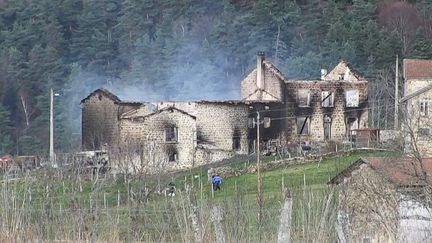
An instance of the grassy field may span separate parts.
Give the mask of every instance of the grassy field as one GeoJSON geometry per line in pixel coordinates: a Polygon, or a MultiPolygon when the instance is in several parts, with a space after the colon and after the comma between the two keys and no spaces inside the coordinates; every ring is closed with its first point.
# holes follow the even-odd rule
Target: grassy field
{"type": "MultiPolygon", "coordinates": [[[[294,165],[289,165],[270,171],[262,172],[264,192],[269,194],[280,193],[283,186],[296,190],[302,189],[305,185],[317,189],[321,189],[328,186],[325,184],[333,177],[352,163],[362,157],[374,157],[395,156],[394,152],[357,152],[347,156],[325,159],[306,164],[294,165]]],[[[237,177],[223,178],[222,191],[218,192],[213,195],[217,198],[228,198],[233,196],[237,190],[244,195],[256,195],[257,189],[257,178],[256,174],[245,174],[237,177]]],[[[203,181],[203,188],[204,197],[208,198],[212,196],[211,191],[211,185],[207,181],[207,171],[199,170],[193,170],[177,177],[176,183],[184,189],[184,184],[190,185],[191,183],[196,188],[200,188],[200,181],[203,181]]],[[[240,161],[229,165],[235,168],[243,167],[255,164],[255,161],[248,162],[244,161],[240,161]]],[[[264,163],[274,160],[272,157],[266,157],[263,162],[264,163]]]]}
{"type": "MultiPolygon", "coordinates": [[[[334,242],[336,238],[333,223],[336,217],[337,197],[337,189],[326,184],[332,177],[361,157],[389,156],[389,153],[355,153],[348,156],[328,159],[308,164],[287,166],[263,173],[264,192],[263,223],[258,229],[257,215],[259,210],[256,200],[257,179],[255,174],[246,174],[237,177],[223,178],[222,190],[215,192],[213,197],[206,170],[199,168],[173,175],[162,175],[158,176],[104,175],[97,178],[76,175],[60,170],[38,170],[18,175],[20,179],[11,179],[5,174],[1,185],[0,208],[0,217],[3,221],[0,225],[0,241],[25,241],[66,239],[74,241],[101,241],[190,242],[199,239],[205,242],[214,242],[214,223],[212,219],[212,211],[215,206],[223,209],[223,228],[227,242],[275,241],[279,223],[280,209],[284,196],[281,189],[288,186],[293,196],[293,226],[292,237],[293,241],[323,242],[334,242]],[[167,185],[173,178],[178,189],[175,197],[170,198],[156,192],[167,185]]],[[[240,161],[229,165],[237,168],[253,164],[240,161]]],[[[270,161],[274,158],[266,157],[265,161],[270,161]]]]}

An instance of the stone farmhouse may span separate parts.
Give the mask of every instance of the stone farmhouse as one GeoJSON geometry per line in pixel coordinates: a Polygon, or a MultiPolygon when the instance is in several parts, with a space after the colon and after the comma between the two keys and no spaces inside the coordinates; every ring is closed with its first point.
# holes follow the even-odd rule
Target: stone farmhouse
{"type": "Polygon", "coordinates": [[[340,185],[338,216],[336,228],[340,242],[432,242],[432,219],[430,186],[432,181],[432,158],[424,159],[420,161],[408,158],[404,159],[386,158],[369,158],[360,159],[331,179],[330,184],[340,185]]]}
{"type": "Polygon", "coordinates": [[[186,168],[228,158],[238,154],[250,154],[255,152],[256,144],[256,125],[260,124],[260,145],[263,152],[288,151],[302,144],[308,144],[312,141],[323,142],[329,141],[342,142],[348,139],[355,129],[367,127],[368,113],[368,82],[346,62],[342,61],[330,72],[323,70],[321,80],[289,80],[270,62],[265,59],[264,53],[257,53],[257,65],[241,82],[241,100],[176,102],[172,101],[156,102],[125,102],[105,89],[98,89],[82,100],[82,150],[95,150],[106,146],[123,158],[130,156],[126,161],[133,161],[138,167],[151,164],[173,169],[186,168]],[[261,118],[257,122],[258,112],[261,118]]]}
{"type": "Polygon", "coordinates": [[[402,107],[402,129],[404,133],[406,148],[405,147],[407,153],[413,153],[417,156],[432,156],[432,148],[430,145],[432,141],[432,124],[431,119],[432,115],[429,111],[429,104],[432,100],[432,60],[408,59],[403,60],[403,74],[405,82],[404,95],[400,100],[402,107]]]}

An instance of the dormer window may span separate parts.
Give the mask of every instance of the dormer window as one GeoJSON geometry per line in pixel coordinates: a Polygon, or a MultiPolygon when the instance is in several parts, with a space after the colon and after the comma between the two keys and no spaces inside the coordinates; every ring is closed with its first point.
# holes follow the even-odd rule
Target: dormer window
{"type": "Polygon", "coordinates": [[[299,89],[298,92],[297,100],[299,108],[300,107],[309,107],[310,105],[310,90],[306,89],[299,89]]]}

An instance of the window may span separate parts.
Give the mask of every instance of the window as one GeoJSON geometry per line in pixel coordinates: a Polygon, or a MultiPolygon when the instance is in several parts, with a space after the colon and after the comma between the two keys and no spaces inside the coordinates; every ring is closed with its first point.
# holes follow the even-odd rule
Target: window
{"type": "Polygon", "coordinates": [[[303,135],[308,135],[310,131],[309,127],[310,123],[310,117],[298,117],[297,120],[297,133],[303,135]]]}
{"type": "Polygon", "coordinates": [[[332,120],[330,116],[329,115],[325,115],[324,118],[324,140],[326,140],[326,141],[331,139],[331,122],[332,120]]]}
{"type": "Polygon", "coordinates": [[[166,127],[165,128],[165,141],[168,142],[177,142],[178,140],[178,131],[177,127],[173,126],[168,126],[166,127]]]}
{"type": "Polygon", "coordinates": [[[298,92],[298,100],[297,100],[299,108],[300,107],[309,107],[310,105],[310,90],[304,89],[299,89],[298,92]]]}
{"type": "Polygon", "coordinates": [[[322,101],[321,103],[322,107],[333,107],[334,103],[333,105],[334,98],[333,100],[333,92],[331,91],[322,91],[322,101]]]}
{"type": "Polygon", "coordinates": [[[350,91],[346,91],[346,107],[358,107],[359,103],[359,95],[358,90],[348,90],[350,91]]]}
{"type": "Polygon", "coordinates": [[[249,117],[248,120],[248,128],[255,128],[255,122],[253,117],[249,117]]]}
{"type": "Polygon", "coordinates": [[[233,137],[232,145],[232,149],[236,151],[240,150],[241,148],[241,142],[240,137],[233,137]]]}
{"type": "Polygon", "coordinates": [[[263,120],[263,127],[266,128],[270,128],[271,124],[271,118],[269,117],[264,117],[263,120]]]}
{"type": "Polygon", "coordinates": [[[358,119],[354,117],[348,117],[347,120],[347,126],[349,130],[353,130],[358,129],[358,119]]]}
{"type": "Polygon", "coordinates": [[[168,155],[168,161],[171,162],[176,162],[178,158],[177,157],[177,153],[175,152],[170,152],[168,155]]]}
{"type": "Polygon", "coordinates": [[[426,116],[427,118],[428,114],[428,100],[422,100],[420,103],[420,116],[426,116]]]}
{"type": "Polygon", "coordinates": [[[418,131],[418,135],[423,136],[429,136],[430,134],[430,129],[428,128],[419,128],[418,131]]]}

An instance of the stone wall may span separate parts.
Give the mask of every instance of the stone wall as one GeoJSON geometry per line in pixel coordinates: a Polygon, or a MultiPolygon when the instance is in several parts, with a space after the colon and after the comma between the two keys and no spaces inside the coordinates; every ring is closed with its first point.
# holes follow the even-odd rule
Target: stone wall
{"type": "Polygon", "coordinates": [[[262,69],[264,73],[263,77],[265,82],[263,82],[264,86],[261,91],[258,89],[257,80],[257,70],[256,68],[247,75],[241,82],[241,99],[243,100],[260,101],[258,100],[273,101],[283,101],[284,97],[284,85],[282,81],[276,76],[274,72],[266,67],[271,64],[264,65],[262,62],[262,69]]]}
{"type": "Polygon", "coordinates": [[[340,79],[351,82],[361,81],[363,78],[358,75],[356,75],[351,69],[347,63],[343,61],[342,61],[331,70],[328,74],[324,76],[323,80],[327,81],[342,80],[340,79]]]}
{"type": "Polygon", "coordinates": [[[137,120],[131,119],[123,119],[121,122],[121,138],[123,143],[129,147],[133,144],[140,144],[140,150],[137,156],[140,156],[141,163],[146,166],[159,167],[166,169],[178,169],[191,167],[194,163],[194,156],[196,144],[196,121],[194,117],[176,109],[170,109],[165,109],[137,120]],[[177,128],[177,141],[166,141],[166,128],[172,126],[177,128]],[[170,154],[176,154],[175,161],[170,161],[170,154]]]}
{"type": "Polygon", "coordinates": [[[241,97],[242,101],[244,99],[250,100],[252,98],[247,98],[251,95],[257,90],[257,72],[255,68],[254,70],[249,73],[241,82],[241,97]]]}
{"type": "Polygon", "coordinates": [[[118,128],[118,103],[106,96],[101,92],[97,92],[82,102],[82,150],[97,150],[106,144],[110,146],[117,144],[118,128]]]}
{"type": "Polygon", "coordinates": [[[347,137],[347,127],[346,125],[348,117],[354,117],[358,119],[359,128],[367,127],[368,112],[367,107],[367,97],[368,93],[367,86],[367,82],[326,81],[288,81],[286,84],[286,98],[285,102],[286,106],[286,117],[293,117],[287,123],[288,131],[292,132],[287,136],[294,141],[311,140],[324,141],[324,115],[331,116],[331,135],[330,140],[339,141],[344,141],[347,137]],[[299,135],[297,130],[296,117],[310,117],[310,135],[299,135]],[[346,90],[359,90],[359,103],[358,107],[346,107],[346,90]],[[297,99],[299,89],[306,89],[310,91],[310,107],[299,107],[297,99]],[[333,92],[334,99],[334,103],[333,107],[323,107],[321,102],[322,100],[322,91],[329,91],[333,92]]]}
{"type": "Polygon", "coordinates": [[[196,105],[197,129],[197,135],[198,143],[206,144],[217,149],[231,151],[233,150],[233,138],[238,138],[240,141],[240,148],[236,151],[239,153],[248,153],[248,142],[247,138],[248,132],[248,123],[249,107],[244,103],[214,102],[198,102],[196,105]]]}
{"type": "Polygon", "coordinates": [[[345,222],[343,227],[348,227],[349,237],[352,242],[365,242],[364,240],[369,239],[369,242],[396,242],[398,227],[398,200],[395,186],[379,175],[367,165],[363,164],[359,169],[352,172],[352,176],[346,179],[342,184],[341,192],[339,194],[339,213],[342,215],[348,215],[348,222],[345,222]]]}
{"type": "MultiPolygon", "coordinates": [[[[231,157],[237,154],[247,154],[249,151],[249,144],[251,139],[255,139],[255,128],[248,128],[248,119],[251,113],[255,118],[255,109],[264,110],[265,104],[248,104],[236,101],[230,102],[211,102],[203,101],[201,102],[160,102],[156,103],[156,107],[161,108],[157,113],[142,117],[132,115],[127,119],[122,119],[120,124],[121,138],[122,144],[128,147],[136,147],[136,144],[145,144],[156,143],[161,148],[160,151],[153,150],[153,155],[166,154],[168,150],[174,150],[178,151],[178,162],[175,168],[183,168],[210,163],[231,157]],[[164,126],[169,123],[178,126],[179,130],[179,142],[176,144],[164,144],[164,126]],[[193,117],[189,113],[193,114],[195,118],[192,122],[188,117],[193,117]],[[187,113],[182,110],[176,110],[180,108],[187,109],[187,113]],[[235,147],[235,140],[237,140],[239,147],[235,147]],[[173,114],[167,111],[171,109],[174,111],[173,114]],[[182,128],[184,132],[188,131],[187,134],[182,134],[182,128]],[[251,110],[250,106],[255,108],[251,110]]],[[[269,136],[276,136],[280,133],[263,127],[263,131],[268,130],[269,136]]],[[[143,159],[136,155],[135,163],[143,159]]],[[[142,145],[139,150],[150,150],[142,145]]],[[[267,107],[274,107],[270,105],[267,107]]],[[[276,126],[277,122],[273,124],[276,126]]]]}
{"type": "MultiPolygon", "coordinates": [[[[430,145],[432,141],[432,124],[431,120],[432,114],[432,89],[407,101],[406,108],[401,110],[403,119],[401,120],[402,126],[406,133],[406,143],[411,145],[415,144],[417,148],[414,148],[410,146],[407,147],[407,152],[412,153],[417,150],[423,156],[432,156],[432,148],[430,145]],[[427,112],[421,111],[421,102],[427,103],[427,112]]],[[[432,84],[432,80],[408,80],[406,83],[406,95],[411,94],[431,84],[432,84]]]]}
{"type": "Polygon", "coordinates": [[[211,164],[213,162],[219,161],[230,158],[236,155],[236,152],[232,150],[227,150],[209,149],[205,147],[198,145],[195,152],[195,166],[199,166],[207,164],[211,164]]]}

